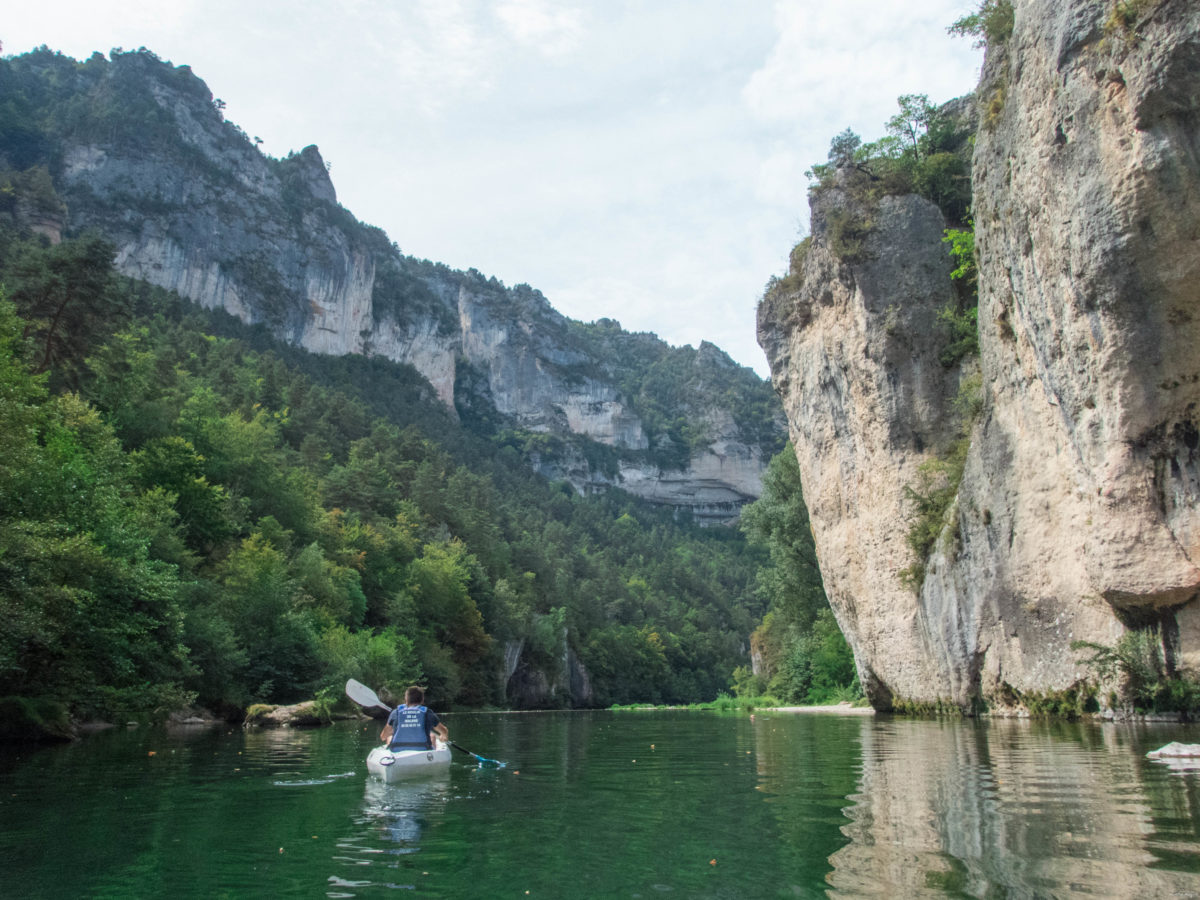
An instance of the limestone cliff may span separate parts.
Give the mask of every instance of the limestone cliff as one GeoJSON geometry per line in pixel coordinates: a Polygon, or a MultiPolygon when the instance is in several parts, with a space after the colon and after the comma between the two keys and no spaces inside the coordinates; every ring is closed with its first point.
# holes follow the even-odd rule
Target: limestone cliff
{"type": "Polygon", "coordinates": [[[53,138],[32,149],[0,146],[0,172],[47,164],[67,208],[66,234],[97,227],[117,245],[119,271],[171,290],[205,307],[223,309],[247,323],[262,323],[284,340],[321,354],[368,354],[415,366],[451,410],[466,411],[498,431],[563,437],[552,449],[531,443],[530,461],[554,477],[568,478],[581,492],[619,487],[712,521],[728,519],[759,493],[765,463],[782,444],[784,421],[766,383],[715,349],[672,348],[656,338],[569,321],[528,285],[509,288],[474,271],[464,272],[405,256],[380,230],[363,225],[339,204],[327,167],[315,145],[280,161],[265,156],[222,112],[205,85],[186,67],[173,67],[146,51],[94,57],[83,64],[44,50],[10,61],[16,83],[38,82],[27,94],[45,106],[32,112],[53,138]],[[645,390],[645,374],[672,358],[681,366],[700,365],[719,388],[691,397],[693,409],[673,413],[703,422],[681,446],[665,417],[646,421],[660,403],[645,390]],[[595,465],[601,453],[592,444],[611,450],[605,466],[595,465]]]}
{"type": "Polygon", "coordinates": [[[918,592],[904,586],[897,574],[913,561],[904,538],[911,510],[903,486],[917,484],[921,463],[945,456],[958,428],[953,401],[969,372],[941,367],[932,316],[950,291],[937,210],[915,197],[884,198],[861,256],[848,262],[831,252],[827,224],[838,192],[813,206],[813,245],[796,276],[760,308],[760,334],[797,448],[827,592],[854,648],[865,687],[877,707],[896,700],[1009,703],[1023,694],[1067,689],[1084,675],[1069,644],[1076,639],[1111,644],[1127,629],[1156,624],[1170,665],[1200,670],[1200,486],[1198,413],[1200,364],[1200,7],[1185,0],[1113,4],[1099,0],[1016,0],[1012,35],[990,46],[980,88],[981,119],[973,162],[982,393],[956,498],[918,592]]]}

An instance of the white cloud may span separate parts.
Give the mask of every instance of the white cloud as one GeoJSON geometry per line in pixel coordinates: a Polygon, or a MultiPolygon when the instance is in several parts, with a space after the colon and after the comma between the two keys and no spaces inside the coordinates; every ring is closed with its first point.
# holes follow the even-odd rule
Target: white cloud
{"type": "MultiPolygon", "coordinates": [[[[371,97],[384,113],[414,110],[425,115],[448,115],[464,103],[475,102],[491,94],[495,86],[496,50],[493,37],[481,25],[474,4],[455,0],[424,0],[392,6],[373,2],[359,2],[350,17],[340,12],[338,57],[370,74],[366,96],[349,98],[359,105],[371,97]]],[[[320,65],[323,76],[330,77],[329,68],[320,65]]],[[[342,73],[341,82],[350,73],[342,73]]]]}
{"type": "Polygon", "coordinates": [[[579,46],[584,30],[584,16],[581,10],[545,0],[506,0],[496,7],[496,15],[510,35],[520,43],[548,57],[565,57],[579,46]]]}
{"type": "Polygon", "coordinates": [[[905,93],[926,93],[934,100],[946,100],[973,87],[974,78],[963,79],[978,67],[978,54],[965,41],[952,39],[946,33],[947,26],[962,15],[962,0],[927,0],[917,5],[908,0],[863,0],[855,3],[817,4],[807,0],[780,0],[774,5],[779,38],[765,61],[747,82],[743,95],[754,116],[766,122],[824,122],[836,113],[857,117],[881,115],[881,103],[890,108],[896,96],[905,93]]]}
{"type": "Polygon", "coordinates": [[[807,200],[807,180],[803,173],[816,161],[803,159],[792,147],[777,147],[758,163],[755,195],[762,203],[796,209],[803,208],[807,200]]]}

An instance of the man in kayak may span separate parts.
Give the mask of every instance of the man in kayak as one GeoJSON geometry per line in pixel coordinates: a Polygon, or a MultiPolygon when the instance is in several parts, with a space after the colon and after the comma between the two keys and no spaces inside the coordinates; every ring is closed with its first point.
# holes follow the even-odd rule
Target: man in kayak
{"type": "Polygon", "coordinates": [[[449,738],[448,731],[435,712],[424,706],[424,692],[420,687],[412,686],[406,690],[405,705],[392,711],[379,738],[385,743],[389,743],[390,750],[433,749],[433,737],[435,733],[443,741],[448,742],[449,738]]]}

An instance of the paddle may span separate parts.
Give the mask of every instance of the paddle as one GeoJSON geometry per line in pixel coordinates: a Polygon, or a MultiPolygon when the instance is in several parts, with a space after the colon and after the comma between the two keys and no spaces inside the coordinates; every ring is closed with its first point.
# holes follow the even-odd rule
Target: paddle
{"type": "Polygon", "coordinates": [[[472,752],[462,747],[453,741],[446,741],[450,746],[476,759],[482,767],[506,768],[506,763],[491,759],[486,758],[472,752]]]}
{"type": "MultiPolygon", "coordinates": [[[[381,701],[373,690],[354,679],[348,679],[345,688],[345,693],[353,701],[363,707],[379,707],[390,711],[391,707],[381,701]]],[[[450,746],[476,759],[484,767],[505,767],[506,763],[486,758],[472,752],[452,741],[447,741],[450,746]]]]}

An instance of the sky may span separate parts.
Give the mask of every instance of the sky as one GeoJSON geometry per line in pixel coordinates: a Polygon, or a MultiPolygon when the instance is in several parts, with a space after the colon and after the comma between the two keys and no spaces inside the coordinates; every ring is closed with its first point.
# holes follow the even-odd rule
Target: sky
{"type": "Polygon", "coordinates": [[[867,141],[879,138],[900,94],[919,93],[937,104],[972,91],[978,78],[982,53],[945,28],[978,5],[972,0],[473,0],[41,0],[9,6],[0,20],[3,53],[10,56],[44,44],[75,58],[144,46],[175,65],[188,65],[226,105],[225,114],[276,157],[315,143],[330,166],[339,201],[362,221],[383,228],[404,253],[540,289],[562,314],[585,321],[612,317],[630,331],[652,331],[675,346],[709,340],[764,377],[769,369],[755,338],[755,307],[769,278],[785,271],[788,252],[808,229],[807,168],[826,159],[831,138],[849,126],[867,141]]]}

